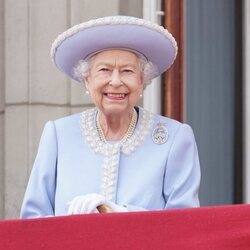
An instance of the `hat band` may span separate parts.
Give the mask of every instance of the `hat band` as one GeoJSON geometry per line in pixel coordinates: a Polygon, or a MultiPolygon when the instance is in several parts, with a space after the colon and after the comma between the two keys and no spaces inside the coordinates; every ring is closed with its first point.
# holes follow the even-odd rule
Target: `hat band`
{"type": "Polygon", "coordinates": [[[107,48],[96,51],[87,55],[84,59],[84,60],[88,61],[90,58],[99,53],[110,50],[122,50],[134,53],[135,54],[144,58],[148,61],[148,59],[145,55],[138,51],[133,49],[121,47],[110,47],[112,48],[107,48]]]}

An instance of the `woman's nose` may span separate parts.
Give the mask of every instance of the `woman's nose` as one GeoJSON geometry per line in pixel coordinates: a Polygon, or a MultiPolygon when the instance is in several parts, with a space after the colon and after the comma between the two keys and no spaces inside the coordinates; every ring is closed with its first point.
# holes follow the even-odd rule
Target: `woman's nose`
{"type": "Polygon", "coordinates": [[[123,84],[121,79],[120,72],[117,70],[113,70],[109,84],[110,85],[116,87],[118,87],[122,85],[123,84]]]}

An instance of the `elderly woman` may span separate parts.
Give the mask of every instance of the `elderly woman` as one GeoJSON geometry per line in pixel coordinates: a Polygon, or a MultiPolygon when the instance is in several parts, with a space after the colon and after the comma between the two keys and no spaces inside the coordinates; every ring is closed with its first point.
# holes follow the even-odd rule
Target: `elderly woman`
{"type": "Polygon", "coordinates": [[[29,181],[21,210],[21,218],[74,214],[98,213],[101,205],[106,205],[111,211],[118,212],[169,209],[192,207],[199,207],[198,192],[200,181],[200,169],[197,149],[193,133],[189,126],[168,118],[153,114],[136,105],[142,95],[143,90],[152,79],[167,70],[173,62],[177,53],[176,42],[170,33],[162,27],[148,21],[132,17],[114,16],[89,21],[75,26],[61,34],[52,45],[51,56],[56,66],[69,77],[84,83],[86,91],[94,102],[95,107],[74,115],[48,122],[45,127],[41,139],[38,152],[29,181]]]}

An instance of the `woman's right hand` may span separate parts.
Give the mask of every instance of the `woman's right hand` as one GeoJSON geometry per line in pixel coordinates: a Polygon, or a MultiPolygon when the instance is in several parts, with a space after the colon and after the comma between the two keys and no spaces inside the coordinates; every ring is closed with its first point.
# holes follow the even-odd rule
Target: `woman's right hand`
{"type": "Polygon", "coordinates": [[[96,193],[91,193],[93,194],[82,195],[84,196],[78,196],[73,199],[69,204],[68,213],[68,215],[79,214],[85,214],[94,213],[98,213],[97,207],[105,203],[106,200],[104,196],[96,193]]]}

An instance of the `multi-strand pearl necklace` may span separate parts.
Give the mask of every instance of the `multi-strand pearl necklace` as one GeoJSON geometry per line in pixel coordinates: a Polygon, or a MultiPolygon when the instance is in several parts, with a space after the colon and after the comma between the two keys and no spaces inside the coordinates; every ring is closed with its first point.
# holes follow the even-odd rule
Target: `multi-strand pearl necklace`
{"type": "MultiPolygon", "coordinates": [[[[121,139],[120,143],[123,143],[127,141],[132,135],[135,129],[137,121],[137,113],[135,109],[133,109],[133,112],[131,120],[127,131],[123,138],[121,139]]],[[[106,143],[107,142],[104,134],[100,124],[100,113],[98,110],[96,120],[96,126],[99,136],[100,140],[106,143]]]]}

